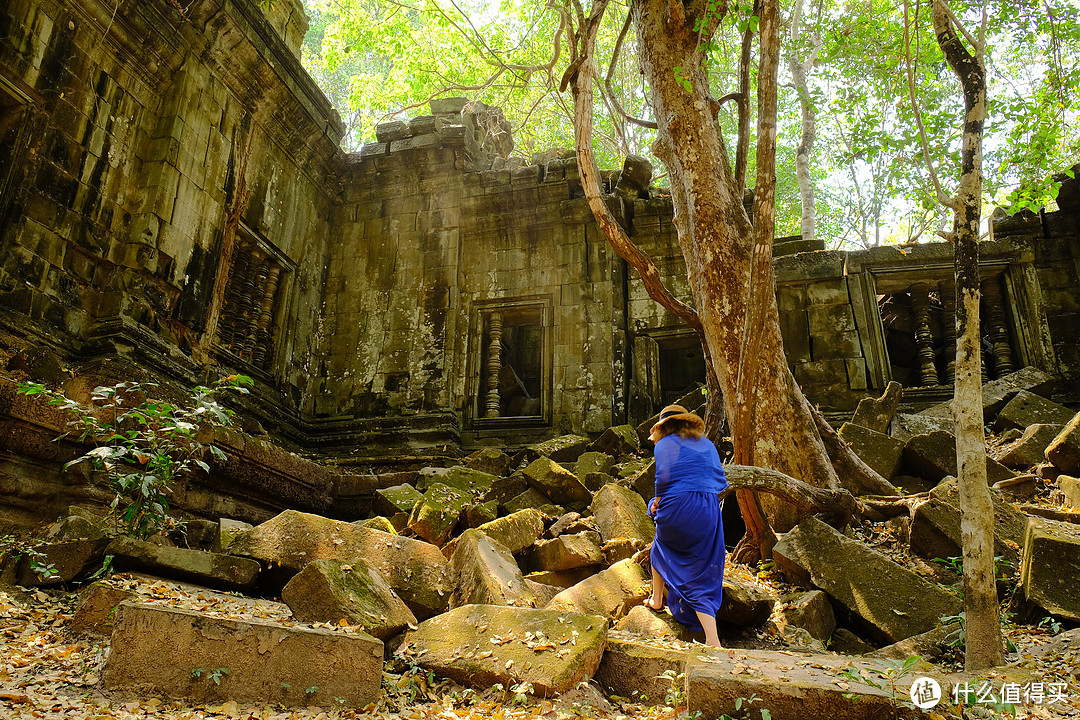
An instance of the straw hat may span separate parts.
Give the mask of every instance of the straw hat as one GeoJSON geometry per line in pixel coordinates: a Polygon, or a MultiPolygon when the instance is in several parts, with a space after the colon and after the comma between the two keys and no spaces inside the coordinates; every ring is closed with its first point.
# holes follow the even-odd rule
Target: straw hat
{"type": "Polygon", "coordinates": [[[683,421],[695,427],[699,430],[703,430],[705,425],[704,421],[697,415],[688,411],[683,407],[679,405],[668,405],[660,413],[658,422],[651,428],[651,432],[655,432],[665,424],[672,421],[683,421]]]}

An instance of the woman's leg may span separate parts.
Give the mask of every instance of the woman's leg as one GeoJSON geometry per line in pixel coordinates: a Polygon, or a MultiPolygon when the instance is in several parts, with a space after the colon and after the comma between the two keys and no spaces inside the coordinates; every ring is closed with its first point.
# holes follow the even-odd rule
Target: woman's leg
{"type": "Polygon", "coordinates": [[[665,583],[663,579],[659,574],[654,566],[651,567],[652,581],[652,593],[651,597],[646,599],[645,604],[646,606],[658,611],[664,608],[664,599],[665,583]]]}
{"type": "Polygon", "coordinates": [[[694,611],[704,631],[706,638],[705,644],[709,646],[718,647],[722,647],[719,640],[715,616],[709,615],[700,611],[694,611]]]}

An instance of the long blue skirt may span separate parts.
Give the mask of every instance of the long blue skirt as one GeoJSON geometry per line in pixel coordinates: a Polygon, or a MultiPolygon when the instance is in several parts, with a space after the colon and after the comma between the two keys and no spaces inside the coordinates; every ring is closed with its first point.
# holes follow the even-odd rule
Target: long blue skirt
{"type": "Polygon", "coordinates": [[[667,605],[674,618],[693,632],[703,630],[694,611],[714,616],[720,607],[723,589],[722,583],[726,555],[720,503],[715,493],[689,492],[672,495],[662,495],[655,515],[656,525],[656,536],[652,546],[650,562],[664,581],[668,592],[667,605]]]}

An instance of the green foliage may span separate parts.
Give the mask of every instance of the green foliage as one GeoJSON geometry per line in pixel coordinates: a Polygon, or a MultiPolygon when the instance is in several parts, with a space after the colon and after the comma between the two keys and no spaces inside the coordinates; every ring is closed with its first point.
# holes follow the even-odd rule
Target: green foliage
{"type": "Polygon", "coordinates": [[[196,668],[191,671],[191,677],[196,680],[205,674],[207,676],[207,680],[212,682],[216,685],[220,685],[222,678],[230,673],[229,669],[224,667],[208,670],[201,668],[196,668]]]}
{"type": "MultiPolygon", "coordinates": [[[[736,713],[741,713],[737,716],[725,714],[721,715],[717,720],[756,720],[751,713],[751,705],[755,702],[762,700],[756,694],[752,694],[749,698],[743,697],[736,698],[734,704],[736,713]]],[[[771,712],[765,708],[759,708],[758,710],[761,720],[771,720],[771,712]]]]}
{"type": "Polygon", "coordinates": [[[669,685],[665,695],[664,704],[670,707],[676,707],[685,706],[686,702],[686,696],[684,683],[685,677],[685,673],[677,673],[675,670],[669,669],[656,676],[657,679],[663,679],[668,681],[669,685]]]}
{"type": "Polygon", "coordinates": [[[209,387],[198,386],[191,390],[188,402],[182,405],[153,399],[148,394],[157,386],[152,383],[121,382],[113,386],[98,386],[91,394],[96,408],[92,411],[36,383],[20,384],[18,393],[47,396],[50,404],[69,412],[74,417],[68,424],[72,429],[57,439],[72,437],[81,442],[90,441],[98,446],[84,455],[97,469],[105,471],[116,494],[110,511],[120,533],[138,538],[146,538],[169,525],[169,496],[175,483],[183,480],[197,468],[208,472],[205,451],[223,460],[225,454],[216,446],[200,441],[198,433],[201,424],[230,424],[232,414],[217,398],[222,391],[246,393],[253,382],[249,376],[234,375],[219,380],[209,387]]]}
{"type": "Polygon", "coordinates": [[[0,555],[9,554],[13,561],[18,562],[24,557],[28,559],[30,570],[37,575],[40,581],[48,580],[59,575],[54,563],[46,563],[46,555],[38,550],[32,545],[11,535],[0,536],[0,555]]]}
{"type": "Polygon", "coordinates": [[[1037,623],[1037,627],[1047,630],[1052,634],[1057,634],[1062,630],[1062,625],[1060,621],[1052,616],[1048,616],[1043,618],[1037,623]]]}

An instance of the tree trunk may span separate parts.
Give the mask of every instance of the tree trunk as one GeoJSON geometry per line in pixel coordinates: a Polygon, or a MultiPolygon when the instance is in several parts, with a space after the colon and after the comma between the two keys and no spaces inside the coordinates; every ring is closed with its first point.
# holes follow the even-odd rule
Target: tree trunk
{"type": "MultiPolygon", "coordinates": [[[[719,128],[713,117],[694,18],[681,4],[658,0],[635,0],[631,6],[639,43],[639,53],[659,127],[654,153],[668,169],[675,212],[675,224],[688,272],[694,302],[723,394],[727,416],[735,431],[736,462],[775,469],[817,487],[836,488],[840,484],[816,429],[810,407],[791,375],[783,349],[771,271],[753,281],[754,236],[719,128]],[[753,383],[743,385],[741,397],[738,376],[744,345],[742,332],[752,311],[759,320],[751,325],[756,330],[753,383]],[[689,77],[692,91],[688,92],[672,71],[678,65],[689,77]],[[746,424],[747,407],[754,411],[746,424]],[[755,302],[748,301],[753,290],[755,302]]],[[[762,3],[760,28],[763,41],[762,54],[771,56],[773,84],[779,52],[778,16],[775,0],[762,3]]],[[[788,504],[763,500],[780,530],[787,530],[801,516],[788,504]]],[[[769,238],[759,252],[771,253],[771,191],[759,193],[755,203],[768,205],[769,238]]],[[[775,126],[775,102],[759,122],[759,127],[775,126]]],[[[771,183],[771,172],[759,168],[759,182],[771,183]]]]}
{"type": "Polygon", "coordinates": [[[986,475],[985,439],[983,429],[979,316],[980,293],[978,251],[982,178],[982,133],[986,110],[985,68],[981,57],[968,52],[954,29],[944,0],[932,0],[932,15],[935,34],[949,64],[960,80],[965,101],[960,184],[953,204],[954,221],[957,347],[954,397],[952,407],[955,424],[964,572],[964,602],[966,629],[965,668],[969,671],[978,671],[1001,664],[1003,660],[1002,643],[993,556],[994,513],[986,475]]]}
{"type": "Polygon", "coordinates": [[[801,127],[800,142],[797,148],[795,161],[801,204],[801,236],[804,241],[813,242],[816,237],[816,213],[813,183],[810,172],[810,156],[816,136],[816,112],[807,87],[807,72],[812,65],[820,44],[815,37],[815,45],[804,63],[797,57],[796,48],[802,16],[803,0],[796,0],[792,18],[790,35],[791,45],[788,52],[788,63],[799,102],[801,114],[801,127]]]}

